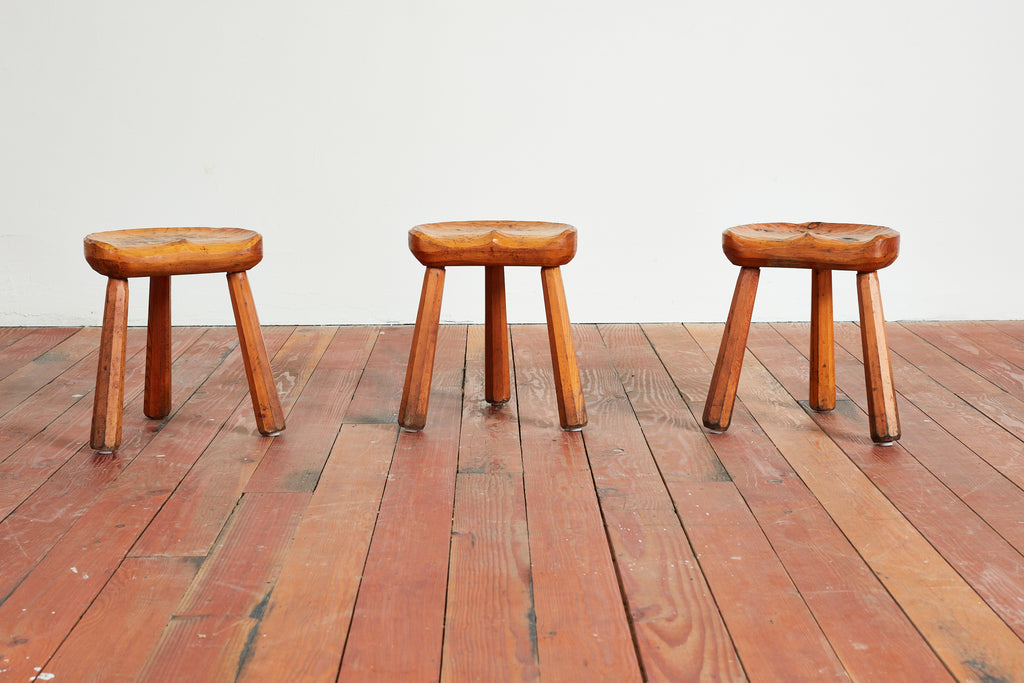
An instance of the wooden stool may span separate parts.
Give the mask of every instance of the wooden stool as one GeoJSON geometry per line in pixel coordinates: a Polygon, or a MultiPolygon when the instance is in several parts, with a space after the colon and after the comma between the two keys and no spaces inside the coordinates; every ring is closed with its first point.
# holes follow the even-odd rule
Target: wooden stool
{"type": "Polygon", "coordinates": [[[864,225],[821,223],[803,224],[775,223],[746,225],[728,229],[723,234],[723,250],[732,263],[741,267],[703,415],[703,423],[711,430],[724,431],[729,426],[747,340],[758,280],[760,267],[806,268],[812,271],[811,341],[810,364],[810,407],[819,411],[832,410],[836,404],[831,270],[857,270],[857,284],[871,436],[874,442],[888,446],[901,437],[877,272],[895,261],[899,250],[899,232],[884,227],[864,225]]]}
{"type": "Polygon", "coordinates": [[[121,440],[128,304],[128,277],[150,277],[150,284],[144,410],[149,418],[165,418],[171,410],[171,339],[170,276],[222,272],[226,273],[243,358],[258,429],[263,435],[274,435],[284,429],[285,424],[246,273],[262,259],[262,239],[260,234],[249,230],[229,228],[157,228],[121,230],[89,234],[84,240],[85,257],[92,268],[108,278],[92,422],[91,447],[100,452],[116,452],[121,440]]]}
{"type": "Polygon", "coordinates": [[[582,429],[587,420],[560,270],[576,254],[576,228],[565,224],[533,222],[478,221],[441,223],[415,226],[409,233],[409,246],[415,257],[426,267],[398,423],[408,430],[420,430],[425,426],[438,330],[443,286],[446,266],[485,266],[485,386],[486,400],[494,405],[507,402],[511,397],[504,276],[504,266],[540,266],[560,423],[563,429],[582,429]]]}

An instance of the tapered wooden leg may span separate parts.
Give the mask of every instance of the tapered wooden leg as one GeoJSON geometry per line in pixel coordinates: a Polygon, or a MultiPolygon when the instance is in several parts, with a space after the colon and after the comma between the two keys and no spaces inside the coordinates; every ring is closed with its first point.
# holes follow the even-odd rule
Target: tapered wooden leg
{"type": "Polygon", "coordinates": [[[485,273],[485,396],[488,403],[497,404],[508,402],[511,396],[510,379],[508,331],[505,298],[504,268],[500,266],[485,266],[485,273]]]}
{"type": "Polygon", "coordinates": [[[553,366],[560,423],[563,429],[573,430],[582,428],[587,422],[587,418],[577,361],[574,348],[560,268],[556,267],[543,267],[541,273],[549,340],[553,366]]]}
{"type": "Polygon", "coordinates": [[[900,438],[900,428],[886,332],[877,273],[876,271],[857,273],[857,284],[870,426],[872,441],[881,444],[889,444],[900,438]]]}
{"type": "Polygon", "coordinates": [[[398,421],[403,428],[414,431],[422,430],[425,425],[428,407],[432,373],[439,328],[439,322],[445,272],[444,268],[428,267],[425,273],[407,369],[406,377],[398,421]]]}
{"type": "Polygon", "coordinates": [[[812,270],[812,294],[809,385],[809,404],[812,409],[818,411],[834,410],[836,403],[832,290],[832,274],[830,270],[812,270]]]}
{"type": "Polygon", "coordinates": [[[123,405],[128,305],[128,283],[126,279],[108,278],[100,345],[90,445],[93,449],[102,453],[115,452],[120,447],[123,405]]]}
{"type": "Polygon", "coordinates": [[[238,335],[258,430],[265,435],[275,435],[285,428],[284,416],[259,323],[256,310],[246,272],[227,273],[227,278],[238,335]]]}
{"type": "Polygon", "coordinates": [[[759,276],[759,268],[743,267],[740,271],[718,354],[703,414],[703,423],[709,429],[716,431],[725,431],[729,426],[741,371],[744,354],[750,326],[759,276]]]}
{"type": "Polygon", "coordinates": [[[158,419],[166,417],[171,411],[172,400],[171,379],[171,332],[170,277],[166,276],[150,277],[149,309],[148,316],[146,366],[144,401],[144,412],[147,417],[158,419]]]}

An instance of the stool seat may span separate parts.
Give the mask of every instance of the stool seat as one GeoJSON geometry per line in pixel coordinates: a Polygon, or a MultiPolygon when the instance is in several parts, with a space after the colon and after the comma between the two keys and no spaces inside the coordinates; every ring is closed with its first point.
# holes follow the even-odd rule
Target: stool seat
{"type": "Polygon", "coordinates": [[[192,227],[188,228],[144,228],[92,233],[84,239],[85,258],[92,268],[105,276],[119,278],[165,276],[206,273],[247,271],[262,260],[262,237],[258,232],[237,228],[192,227]]]}
{"type": "Polygon", "coordinates": [[[899,252],[899,233],[887,227],[869,225],[813,222],[801,224],[785,223],[767,223],[743,225],[725,230],[722,239],[723,249],[727,257],[733,264],[744,267],[781,267],[831,270],[876,271],[895,262],[899,252]]]}
{"type": "Polygon", "coordinates": [[[576,253],[576,229],[570,225],[557,223],[513,221],[468,221],[426,224],[413,227],[409,233],[409,248],[419,262],[428,267],[463,266],[516,266],[555,267],[567,264],[576,253]]]}

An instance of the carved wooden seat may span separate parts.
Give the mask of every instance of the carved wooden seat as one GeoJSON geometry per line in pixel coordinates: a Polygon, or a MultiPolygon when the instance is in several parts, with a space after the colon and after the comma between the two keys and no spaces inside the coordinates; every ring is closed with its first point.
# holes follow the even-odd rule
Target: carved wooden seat
{"type": "Polygon", "coordinates": [[[832,410],[836,405],[831,270],[856,271],[871,437],[876,443],[888,445],[899,438],[900,430],[877,272],[895,261],[899,251],[899,233],[886,227],[866,225],[826,223],[765,223],[731,228],[723,232],[723,250],[730,261],[741,267],[703,415],[705,427],[722,432],[729,426],[753,309],[760,267],[806,268],[812,271],[810,390],[809,404],[813,410],[832,410]]]}
{"type": "Polygon", "coordinates": [[[225,272],[227,280],[258,429],[262,434],[273,435],[284,429],[285,424],[246,273],[262,259],[262,236],[244,228],[154,228],[121,230],[89,234],[84,240],[85,258],[92,268],[108,278],[92,424],[91,447],[100,452],[114,452],[120,446],[122,421],[128,303],[128,277],[150,277],[144,412],[150,418],[165,418],[171,410],[171,339],[170,276],[177,275],[225,272]]]}
{"type": "Polygon", "coordinates": [[[561,276],[560,267],[572,260],[576,250],[576,229],[569,225],[542,222],[474,221],[441,223],[416,226],[409,233],[409,246],[413,254],[426,268],[407,371],[399,418],[400,426],[410,430],[420,430],[425,426],[439,324],[445,270],[447,266],[483,266],[485,270],[485,392],[487,401],[496,404],[507,402],[511,395],[504,276],[505,266],[540,266],[560,423],[564,429],[580,429],[587,420],[561,276]]]}

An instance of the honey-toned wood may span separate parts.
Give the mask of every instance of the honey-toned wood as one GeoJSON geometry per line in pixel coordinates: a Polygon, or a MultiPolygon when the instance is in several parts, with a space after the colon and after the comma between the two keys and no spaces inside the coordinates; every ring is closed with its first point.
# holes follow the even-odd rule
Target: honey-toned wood
{"type": "Polygon", "coordinates": [[[731,305],[703,413],[703,424],[709,429],[716,431],[725,431],[729,426],[741,372],[747,337],[749,331],[760,272],[758,268],[742,267],[739,273],[731,305]]]}
{"type": "Polygon", "coordinates": [[[285,428],[285,421],[261,331],[246,272],[233,272],[227,274],[230,295],[257,426],[262,435],[275,435],[285,428]]]}
{"type": "MultiPolygon", "coordinates": [[[[84,238],[84,249],[87,262],[98,272],[122,283],[127,301],[127,277],[151,277],[144,412],[149,417],[159,419],[168,416],[171,405],[171,324],[170,277],[174,275],[226,272],[227,279],[257,425],[261,434],[272,435],[284,430],[284,419],[245,271],[262,260],[262,237],[254,231],[232,228],[146,228],[93,233],[84,238]]],[[[114,402],[108,390],[98,391],[91,443],[100,452],[113,452],[119,446],[122,405],[118,404],[113,417],[114,402]],[[116,419],[116,429],[100,425],[116,419]],[[118,434],[106,436],[111,429],[118,434]]],[[[109,345],[101,345],[98,378],[108,382],[119,373],[123,377],[124,356],[109,358],[109,345]],[[111,362],[123,366],[112,374],[103,367],[111,362]]],[[[117,333],[107,329],[109,323],[105,314],[104,337],[117,333]]]]}
{"type": "Polygon", "coordinates": [[[398,421],[403,428],[413,431],[422,430],[426,423],[437,340],[445,274],[444,268],[428,267],[425,272],[414,333],[410,350],[405,383],[402,398],[398,421]]]}
{"type": "Polygon", "coordinates": [[[122,412],[127,335],[128,299],[128,280],[109,277],[107,285],[94,402],[90,447],[100,452],[112,452],[117,450],[121,442],[122,412]]]}
{"type": "Polygon", "coordinates": [[[899,232],[880,226],[814,222],[805,224],[777,223],[752,224],[729,228],[723,232],[723,250],[731,262],[741,267],[778,267],[838,270],[872,271],[888,266],[897,258],[899,250],[899,232]]]}
{"type": "Polygon", "coordinates": [[[812,273],[812,299],[810,332],[809,403],[813,410],[826,411],[834,409],[836,404],[834,334],[832,295],[832,271],[815,269],[812,273]]]}
{"type": "Polygon", "coordinates": [[[511,395],[504,273],[504,266],[540,266],[553,366],[556,374],[557,400],[563,429],[578,429],[586,424],[586,414],[579,375],[569,327],[569,319],[559,267],[572,259],[576,249],[576,229],[566,224],[535,222],[475,221],[428,224],[414,227],[409,233],[409,246],[416,258],[427,267],[408,366],[398,423],[409,430],[420,430],[425,426],[430,389],[434,348],[439,320],[444,268],[448,266],[473,265],[485,267],[486,399],[493,404],[506,403],[511,395]]]}
{"type": "Polygon", "coordinates": [[[578,367],[560,270],[559,267],[541,268],[541,275],[551,356],[555,379],[555,387],[560,423],[563,429],[579,429],[587,424],[587,417],[578,367]]]}
{"type": "Polygon", "coordinates": [[[145,384],[144,415],[157,420],[169,414],[172,405],[171,360],[171,323],[170,276],[150,277],[149,305],[147,335],[146,378],[145,384]]]}
{"type": "Polygon", "coordinates": [[[486,338],[485,355],[485,392],[488,403],[497,404],[508,402],[511,395],[509,357],[509,344],[505,297],[504,267],[500,266],[485,266],[485,334],[486,338]]]}
{"type": "MultiPolygon", "coordinates": [[[[875,443],[888,444],[899,438],[899,426],[876,270],[892,263],[899,253],[899,232],[880,226],[827,223],[763,223],[728,228],[723,234],[723,249],[731,262],[741,266],[741,281],[744,271],[765,267],[805,268],[812,270],[811,344],[809,378],[809,406],[818,411],[832,410],[836,403],[831,270],[856,270],[865,357],[865,374],[871,409],[871,434],[875,443]]],[[[734,325],[734,310],[731,309],[704,412],[704,423],[710,429],[723,431],[727,428],[741,365],[750,318],[748,311],[745,327],[734,325]]],[[[740,282],[732,306],[736,308],[740,282]]]]}
{"type": "Polygon", "coordinates": [[[108,277],[120,278],[166,276],[189,274],[244,271],[254,267],[262,258],[262,236],[250,229],[193,227],[188,228],[143,228],[92,233],[84,238],[85,258],[93,269],[108,277]]]}
{"type": "Polygon", "coordinates": [[[415,257],[426,267],[439,267],[461,265],[492,266],[524,266],[551,267],[565,265],[575,256],[577,241],[576,230],[573,226],[557,223],[509,221],[470,221],[426,224],[413,227],[409,233],[409,247],[415,257]]]}
{"type": "Polygon", "coordinates": [[[857,273],[857,285],[864,359],[864,367],[868,401],[868,409],[872,440],[881,444],[887,444],[900,439],[900,428],[897,407],[877,272],[857,273]]]}

